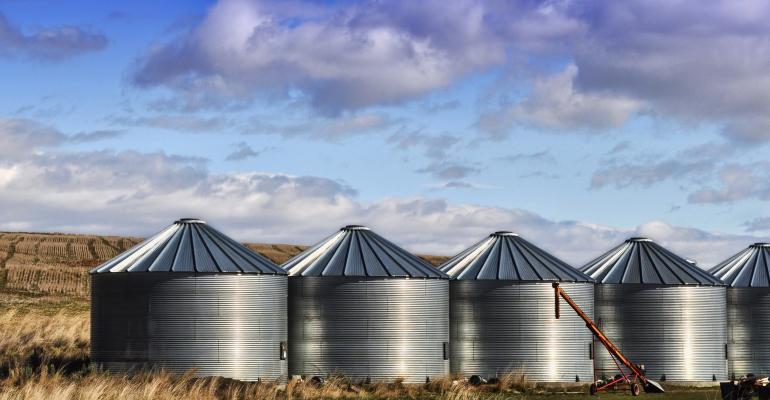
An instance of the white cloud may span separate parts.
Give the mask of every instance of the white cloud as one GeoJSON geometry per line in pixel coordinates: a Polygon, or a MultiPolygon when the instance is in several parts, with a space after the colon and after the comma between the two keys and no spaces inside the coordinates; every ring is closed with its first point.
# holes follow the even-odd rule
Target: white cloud
{"type": "Polygon", "coordinates": [[[759,1],[649,1],[592,2],[587,6],[576,6],[574,12],[583,14],[590,23],[582,40],[578,40],[572,51],[573,60],[580,70],[576,83],[581,89],[592,92],[613,91],[641,101],[655,114],[688,122],[703,122],[726,126],[725,135],[740,141],[768,141],[770,137],[766,116],[770,110],[770,26],[766,23],[770,15],[770,4],[759,1]]]}
{"type": "Polygon", "coordinates": [[[0,56],[22,56],[45,60],[59,60],[68,58],[88,52],[100,51],[107,46],[108,40],[102,33],[90,32],[76,26],[58,26],[39,29],[31,34],[26,34],[18,27],[11,24],[2,12],[0,12],[0,56]]]}
{"type": "Polygon", "coordinates": [[[38,155],[23,161],[7,162],[0,170],[0,229],[14,229],[145,235],[150,234],[177,218],[190,216],[203,218],[237,238],[246,241],[297,243],[310,244],[343,225],[351,223],[367,224],[389,238],[416,252],[452,255],[493,231],[505,229],[519,232],[530,240],[575,265],[580,265],[630,236],[640,234],[649,235],[686,257],[695,258],[708,266],[728,256],[756,238],[748,236],[723,235],[673,226],[657,221],[642,225],[636,229],[625,229],[582,222],[550,220],[527,210],[449,202],[440,198],[394,197],[365,202],[357,199],[355,190],[342,182],[320,177],[251,172],[241,173],[209,173],[202,159],[154,153],[100,151],[87,153],[63,153],[38,155]]]}
{"type": "Polygon", "coordinates": [[[500,68],[521,72],[524,63],[540,69],[556,60],[569,63],[565,71],[533,81],[530,74],[515,74],[516,88],[534,86],[526,100],[484,113],[477,126],[495,137],[505,135],[512,127],[524,126],[553,131],[600,131],[620,126],[638,110],[686,123],[703,123],[724,128],[723,133],[734,141],[759,142],[770,140],[770,73],[770,30],[766,22],[770,16],[770,6],[762,2],[710,1],[537,1],[368,1],[336,4],[308,2],[290,3],[266,0],[221,0],[189,31],[154,46],[136,64],[131,80],[140,87],[166,87],[191,110],[226,103],[246,103],[254,98],[300,100],[328,114],[419,99],[470,76],[500,68]]]}
{"type": "Polygon", "coordinates": [[[119,131],[101,130],[89,132],[81,132],[71,135],[67,135],[53,128],[28,119],[0,117],[0,165],[5,161],[21,160],[33,155],[50,150],[69,143],[85,143],[115,138],[123,134],[119,131]]]}
{"type": "Polygon", "coordinates": [[[721,167],[718,173],[718,187],[712,187],[707,186],[689,195],[688,200],[694,203],[728,203],[752,198],[765,201],[770,201],[770,162],[763,161],[746,164],[728,164],[721,167]]]}
{"type": "Polygon", "coordinates": [[[447,87],[462,76],[506,62],[509,47],[538,48],[544,41],[562,38],[582,29],[581,24],[565,16],[560,6],[553,2],[541,5],[495,1],[483,3],[468,1],[414,1],[365,2],[335,6],[328,4],[324,10],[310,3],[305,6],[319,12],[309,15],[279,2],[250,0],[222,0],[211,8],[202,22],[187,34],[152,49],[139,61],[133,77],[134,83],[143,87],[166,86],[184,94],[190,104],[202,106],[216,101],[248,98],[260,93],[287,93],[297,89],[319,110],[330,113],[414,99],[436,89],[447,87]]]}
{"type": "Polygon", "coordinates": [[[10,160],[23,158],[38,151],[57,146],[67,140],[65,135],[53,129],[30,120],[22,119],[12,119],[0,117],[0,160],[10,160]]]}
{"type": "Polygon", "coordinates": [[[570,64],[561,73],[534,80],[531,92],[523,101],[508,105],[496,111],[484,114],[479,119],[477,125],[483,132],[492,137],[504,137],[516,126],[531,127],[545,131],[600,132],[620,126],[630,118],[632,114],[641,108],[641,104],[632,98],[604,92],[584,92],[575,87],[575,80],[578,74],[578,69],[574,64],[570,64]]]}

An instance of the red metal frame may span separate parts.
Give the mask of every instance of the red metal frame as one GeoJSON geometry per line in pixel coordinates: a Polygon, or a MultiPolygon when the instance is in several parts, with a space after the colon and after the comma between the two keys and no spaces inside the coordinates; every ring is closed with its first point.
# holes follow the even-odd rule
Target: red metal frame
{"type": "Polygon", "coordinates": [[[639,377],[638,374],[632,372],[628,375],[623,371],[621,366],[618,363],[615,357],[611,355],[613,361],[617,367],[620,373],[621,377],[616,379],[601,386],[596,386],[596,392],[603,391],[615,386],[618,382],[625,381],[629,386],[633,383],[636,382],[639,377]]]}

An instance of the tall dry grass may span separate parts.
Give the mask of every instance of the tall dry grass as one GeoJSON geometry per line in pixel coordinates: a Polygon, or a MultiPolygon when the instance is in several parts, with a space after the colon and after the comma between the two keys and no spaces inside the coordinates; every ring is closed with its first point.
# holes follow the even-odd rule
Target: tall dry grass
{"type": "Polygon", "coordinates": [[[67,372],[80,371],[87,367],[89,358],[89,333],[90,325],[88,317],[85,313],[71,314],[60,313],[50,316],[20,312],[13,310],[0,314],[0,379],[6,379],[15,373],[17,377],[21,374],[31,376],[46,368],[51,368],[67,372]]]}
{"type": "Polygon", "coordinates": [[[224,399],[305,400],[331,399],[335,400],[415,399],[458,400],[492,400],[505,398],[497,394],[481,391],[464,383],[450,383],[440,390],[430,385],[405,385],[398,383],[377,383],[369,385],[351,385],[343,379],[332,379],[319,387],[308,382],[292,381],[285,385],[271,383],[241,382],[217,377],[207,378],[196,378],[191,374],[176,376],[163,372],[126,377],[90,371],[79,374],[69,374],[44,368],[32,375],[12,370],[10,376],[0,382],[0,400],[40,399],[63,400],[98,399],[156,399],[160,400],[173,399],[224,399]]]}
{"type": "Polygon", "coordinates": [[[184,399],[263,399],[267,400],[280,399],[280,386],[273,384],[244,383],[220,378],[195,378],[189,375],[179,377],[165,373],[148,374],[131,377],[113,376],[102,373],[91,373],[74,376],[61,373],[57,371],[52,373],[45,369],[36,375],[20,379],[10,378],[0,383],[0,400],[35,399],[68,400],[103,399],[107,400],[116,399],[155,399],[159,400],[184,399]]]}

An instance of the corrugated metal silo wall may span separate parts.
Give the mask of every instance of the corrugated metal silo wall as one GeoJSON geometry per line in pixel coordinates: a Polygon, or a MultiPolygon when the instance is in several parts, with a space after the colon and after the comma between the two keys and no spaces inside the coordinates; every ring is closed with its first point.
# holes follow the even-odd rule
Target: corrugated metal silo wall
{"type": "Polygon", "coordinates": [[[770,373],[770,288],[727,288],[728,306],[728,338],[729,374],[739,377],[749,373],[766,376],[770,373]]]}
{"type": "Polygon", "coordinates": [[[323,376],[342,375],[357,381],[389,381],[401,378],[410,383],[419,383],[448,374],[449,361],[444,358],[444,343],[448,341],[448,281],[437,279],[415,279],[348,277],[289,277],[289,315],[290,375],[323,376]]]}
{"type": "Polygon", "coordinates": [[[287,293],[287,276],[265,275],[154,273],[108,273],[92,275],[91,346],[91,360],[111,372],[124,373],[144,367],[161,368],[178,374],[195,368],[197,376],[220,376],[242,380],[285,380],[287,376],[287,360],[280,360],[280,343],[287,341],[286,307],[287,293]]]}
{"type": "MultiPolygon", "coordinates": [[[[714,375],[718,381],[727,379],[727,361],[725,356],[726,336],[726,287],[706,286],[672,286],[629,284],[598,284],[596,288],[596,321],[604,332],[632,362],[645,365],[649,378],[671,381],[711,381],[714,375]]],[[[598,346],[596,354],[596,369],[598,377],[611,377],[619,373],[604,347],[598,346]]]]}
{"type": "MultiPolygon", "coordinates": [[[[451,371],[465,376],[476,375],[494,377],[513,372],[526,374],[528,378],[543,382],[574,382],[577,375],[581,381],[593,381],[593,362],[591,358],[592,335],[580,317],[570,309],[566,302],[561,301],[561,319],[555,319],[554,290],[549,282],[525,283],[506,281],[460,280],[450,282],[450,309],[451,371]]],[[[594,285],[590,283],[565,283],[560,284],[568,294],[589,316],[593,316],[594,285]]]]}

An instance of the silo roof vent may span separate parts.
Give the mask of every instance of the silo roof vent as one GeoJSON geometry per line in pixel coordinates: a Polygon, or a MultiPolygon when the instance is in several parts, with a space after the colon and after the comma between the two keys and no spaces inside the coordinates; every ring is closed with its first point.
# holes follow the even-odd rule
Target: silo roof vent
{"type": "Polygon", "coordinates": [[[491,234],[489,235],[491,236],[519,236],[519,235],[510,231],[497,231],[491,234]]]}
{"type": "Polygon", "coordinates": [[[173,223],[178,224],[183,223],[187,223],[194,224],[192,223],[199,224],[205,224],[206,222],[198,218],[181,218],[173,223]]]}
{"type": "Polygon", "coordinates": [[[347,225],[343,227],[340,229],[342,230],[350,231],[355,230],[369,230],[371,229],[367,227],[362,225],[347,225]]]}

